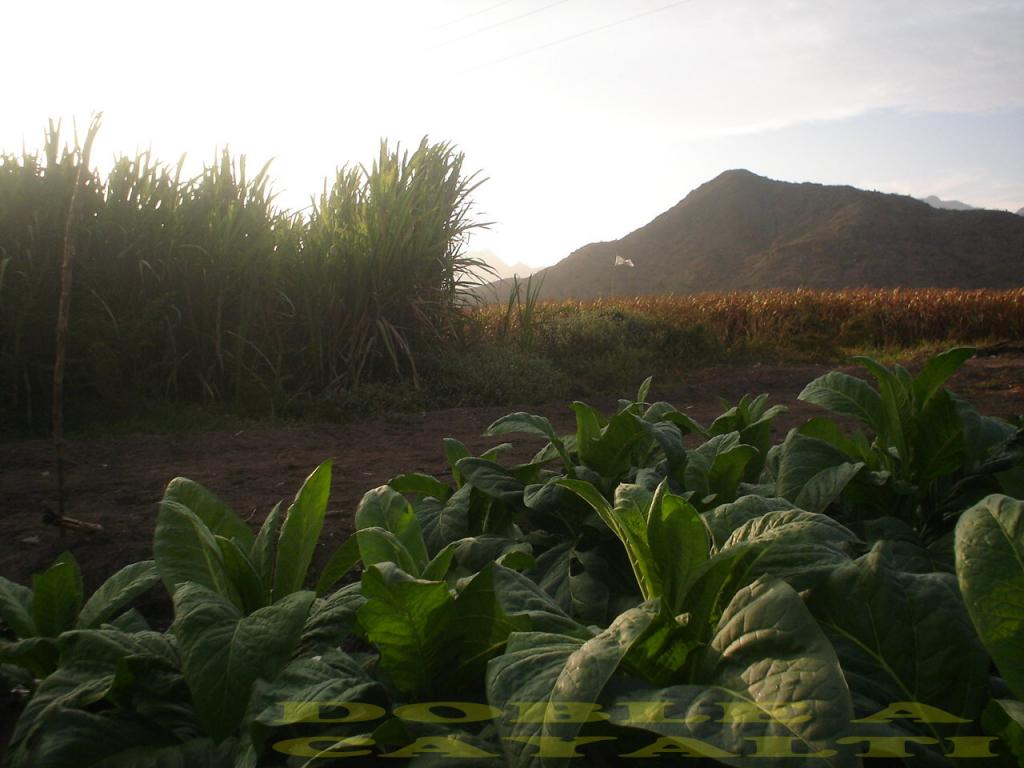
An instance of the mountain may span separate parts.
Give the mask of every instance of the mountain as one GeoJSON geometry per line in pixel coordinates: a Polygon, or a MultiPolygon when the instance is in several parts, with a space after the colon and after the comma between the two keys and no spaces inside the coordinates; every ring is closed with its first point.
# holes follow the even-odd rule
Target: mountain
{"type": "Polygon", "coordinates": [[[539,274],[544,277],[543,296],[587,298],[603,295],[629,295],[807,287],[823,289],[850,287],[1012,287],[1024,284],[1024,219],[1011,213],[984,210],[954,211],[937,209],[908,196],[866,191],[851,187],[774,181],[744,170],[730,170],[694,190],[678,204],[639,229],[615,241],[588,244],[539,274]]]}
{"type": "MultiPolygon", "coordinates": [[[[487,249],[468,252],[465,256],[479,259],[486,263],[494,272],[498,279],[511,279],[514,275],[524,279],[537,270],[521,262],[509,265],[492,251],[487,249]]],[[[481,270],[479,277],[485,282],[490,282],[496,279],[494,275],[481,270]]]]}
{"type": "Polygon", "coordinates": [[[941,209],[962,211],[967,210],[980,210],[974,206],[969,205],[958,200],[943,200],[934,195],[919,199],[935,208],[941,209]]]}
{"type": "Polygon", "coordinates": [[[1024,216],[1024,207],[1023,207],[1017,211],[1016,214],[1020,216],[1024,216]]]}

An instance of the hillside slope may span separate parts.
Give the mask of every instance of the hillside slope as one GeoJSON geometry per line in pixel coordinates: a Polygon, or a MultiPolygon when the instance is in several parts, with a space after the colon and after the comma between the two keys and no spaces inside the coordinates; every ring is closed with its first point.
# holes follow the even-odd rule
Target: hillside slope
{"type": "Polygon", "coordinates": [[[543,296],[587,298],[598,296],[808,287],[823,289],[849,287],[1014,287],[1024,284],[1024,219],[1011,213],[983,210],[957,211],[938,209],[912,197],[859,190],[852,187],[774,181],[743,170],[730,170],[692,191],[685,199],[643,227],[616,241],[588,244],[541,273],[545,278],[543,296]],[[631,261],[635,266],[615,266],[617,256],[631,261]]]}

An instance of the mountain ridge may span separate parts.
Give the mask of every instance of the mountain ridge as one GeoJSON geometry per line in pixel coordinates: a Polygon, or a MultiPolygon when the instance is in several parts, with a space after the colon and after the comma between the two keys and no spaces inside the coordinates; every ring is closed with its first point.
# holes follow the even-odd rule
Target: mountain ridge
{"type": "Polygon", "coordinates": [[[543,298],[591,298],[599,296],[765,289],[770,288],[917,287],[1006,288],[1024,284],[1024,219],[1011,213],[985,210],[945,210],[908,196],[862,190],[849,186],[775,181],[742,169],[729,170],[696,188],[674,206],[617,240],[586,244],[544,271],[543,298]],[[615,266],[627,259],[636,266],[615,266]]]}
{"type": "Polygon", "coordinates": [[[963,202],[959,200],[944,200],[935,195],[931,195],[919,199],[935,208],[951,210],[979,210],[979,208],[963,202]]]}

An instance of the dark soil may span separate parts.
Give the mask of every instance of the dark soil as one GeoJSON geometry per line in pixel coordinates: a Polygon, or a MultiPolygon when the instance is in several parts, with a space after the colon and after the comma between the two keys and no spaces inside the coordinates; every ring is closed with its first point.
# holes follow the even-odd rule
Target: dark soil
{"type": "MultiPolygon", "coordinates": [[[[332,496],[316,563],[319,567],[350,532],[352,516],[362,494],[400,473],[418,471],[444,478],[448,474],[441,441],[446,435],[460,439],[476,452],[502,441],[480,435],[492,421],[511,411],[526,410],[548,416],[559,430],[572,431],[573,415],[565,402],[538,406],[456,408],[412,415],[397,420],[267,427],[242,431],[141,435],[103,439],[74,439],[67,446],[67,515],[103,526],[99,532],[66,531],[62,538],[57,528],[42,521],[56,508],[52,445],[43,439],[0,445],[0,575],[23,584],[50,565],[61,552],[70,549],[82,567],[87,593],[125,564],[150,557],[157,505],[166,483],[175,476],[186,476],[207,486],[256,528],[278,499],[290,499],[308,474],[327,457],[334,460],[332,496]]],[[[650,397],[671,402],[705,424],[722,411],[720,396],[734,403],[743,393],[765,393],[791,410],[776,420],[776,439],[821,410],[795,399],[809,381],[830,368],[823,365],[781,366],[722,366],[694,371],[678,382],[659,382],[650,397]]],[[[985,414],[1007,418],[1024,413],[1024,353],[1014,350],[972,359],[950,384],[985,414]]],[[[502,460],[529,458],[543,441],[523,436],[510,436],[516,449],[502,460]]],[[[164,596],[155,592],[143,611],[158,618],[165,610],[164,596]]],[[[591,401],[604,413],[615,407],[613,397],[591,401]]]]}
{"type": "MultiPolygon", "coordinates": [[[[351,531],[352,515],[363,493],[400,473],[418,471],[444,478],[448,469],[442,453],[442,437],[456,437],[478,452],[501,441],[480,436],[491,422],[510,411],[523,410],[547,415],[559,430],[572,431],[574,417],[565,402],[540,406],[457,408],[411,415],[402,420],[267,427],[242,431],[147,435],[68,442],[67,515],[103,526],[100,532],[66,531],[64,535],[43,520],[56,508],[52,444],[41,439],[0,445],[0,576],[30,584],[32,574],[46,569],[63,550],[71,550],[82,567],[87,594],[123,565],[150,557],[157,505],[167,481],[176,476],[187,476],[209,487],[256,528],[276,501],[291,498],[309,472],[327,457],[334,460],[332,495],[314,573],[351,531]]],[[[795,400],[808,381],[829,369],[824,365],[782,366],[718,366],[691,372],[682,381],[664,383],[651,392],[651,398],[668,400],[706,425],[723,410],[719,397],[735,402],[745,393],[765,393],[791,409],[776,420],[776,439],[821,410],[795,400]]],[[[951,384],[984,414],[1011,418],[1024,412],[1024,351],[1009,348],[972,359],[951,384]]],[[[169,600],[158,586],[138,606],[157,629],[166,627],[170,618],[169,600]]],[[[0,691],[0,760],[22,700],[5,689],[0,691]]],[[[512,435],[515,449],[502,460],[526,460],[543,441],[512,435]]],[[[605,414],[616,406],[612,397],[590,401],[605,414]]]]}

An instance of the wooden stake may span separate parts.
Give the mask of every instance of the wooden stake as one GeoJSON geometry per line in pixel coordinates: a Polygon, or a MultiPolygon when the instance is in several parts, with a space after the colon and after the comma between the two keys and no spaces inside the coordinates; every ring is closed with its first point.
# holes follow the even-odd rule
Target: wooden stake
{"type": "Polygon", "coordinates": [[[84,173],[88,173],[88,167],[92,144],[100,125],[101,113],[93,116],[86,135],[84,146],[79,152],[75,181],[70,198],[63,236],[63,258],[61,274],[61,285],[56,328],[56,344],[53,383],[53,440],[55,449],[58,502],[57,521],[62,538],[65,530],[64,440],[63,431],[63,384],[72,287],[72,272],[74,257],[73,228],[75,208],[84,173]]]}

